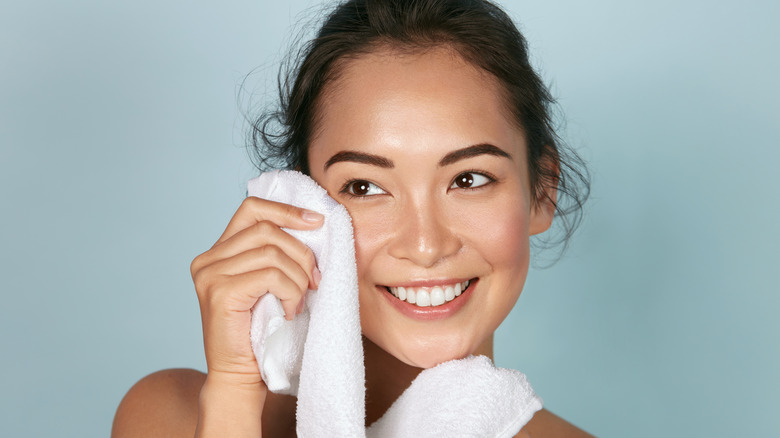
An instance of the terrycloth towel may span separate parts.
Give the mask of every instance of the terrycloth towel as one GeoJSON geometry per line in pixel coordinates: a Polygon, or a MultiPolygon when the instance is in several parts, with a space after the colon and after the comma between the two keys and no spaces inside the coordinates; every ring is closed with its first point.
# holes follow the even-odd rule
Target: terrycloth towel
{"type": "Polygon", "coordinates": [[[443,437],[470,437],[477,438],[490,437],[505,438],[514,437],[520,430],[542,406],[542,401],[534,392],[524,374],[514,370],[498,368],[485,356],[470,356],[464,359],[448,361],[421,372],[406,391],[399,397],[383,416],[368,428],[366,437],[373,438],[408,437],[424,438],[443,437]]]}
{"type": "Polygon", "coordinates": [[[265,173],[248,183],[248,195],[302,207],[325,215],[324,225],[318,229],[307,231],[284,229],[312,249],[322,276],[318,290],[307,292],[304,311],[291,321],[286,321],[279,299],[270,294],[264,295],[253,308],[250,333],[252,345],[265,382],[271,391],[298,396],[296,416],[298,437],[356,437],[365,435],[365,378],[359,312],[357,278],[351,219],[345,208],[334,200],[309,177],[294,171],[275,171],[265,173]]]}
{"type": "Polygon", "coordinates": [[[285,230],[311,248],[315,254],[322,277],[318,291],[307,291],[305,310],[292,321],[286,321],[279,299],[270,294],[264,295],[252,310],[251,341],[263,378],[270,390],[279,393],[297,395],[297,435],[303,437],[362,437],[379,438],[402,437],[513,437],[543,405],[523,374],[518,371],[496,368],[488,358],[480,356],[446,362],[420,373],[410,386],[380,419],[365,430],[365,376],[359,316],[357,278],[351,220],[345,208],[329,197],[326,192],[307,176],[293,171],[274,171],[265,173],[249,182],[247,194],[316,211],[325,215],[324,226],[313,231],[285,230]]]}

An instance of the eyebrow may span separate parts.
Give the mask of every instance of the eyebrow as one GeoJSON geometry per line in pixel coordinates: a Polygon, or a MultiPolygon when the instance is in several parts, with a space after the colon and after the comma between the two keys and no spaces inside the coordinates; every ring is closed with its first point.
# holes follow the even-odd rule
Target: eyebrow
{"type": "Polygon", "coordinates": [[[477,144],[453,151],[445,155],[438,163],[439,167],[447,166],[464,159],[475,157],[481,155],[490,155],[507,158],[512,160],[512,156],[503,150],[491,144],[484,143],[482,144],[477,144]]]}
{"type": "MultiPolygon", "coordinates": [[[[484,143],[466,147],[451,152],[447,154],[439,161],[438,166],[443,167],[465,159],[483,155],[490,155],[512,159],[511,155],[494,145],[484,143]]],[[[395,167],[393,161],[381,156],[363,152],[347,150],[336,153],[325,163],[324,170],[337,163],[342,162],[353,162],[372,165],[377,167],[390,169],[395,167]]]]}
{"type": "Polygon", "coordinates": [[[372,165],[384,168],[394,168],[394,163],[389,159],[376,155],[355,151],[341,151],[332,156],[324,165],[324,171],[334,164],[341,162],[354,162],[372,165]]]}

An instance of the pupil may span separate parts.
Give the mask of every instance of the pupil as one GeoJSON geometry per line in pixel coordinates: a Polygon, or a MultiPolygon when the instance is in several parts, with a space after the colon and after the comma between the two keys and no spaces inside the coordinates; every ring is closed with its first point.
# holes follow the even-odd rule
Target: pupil
{"type": "Polygon", "coordinates": [[[355,194],[358,195],[364,195],[368,193],[369,189],[368,185],[366,182],[362,181],[360,182],[355,182],[353,188],[355,194]]]}
{"type": "Polygon", "coordinates": [[[458,186],[462,188],[466,188],[470,187],[473,183],[473,176],[472,178],[470,174],[463,174],[458,180],[458,186]]]}

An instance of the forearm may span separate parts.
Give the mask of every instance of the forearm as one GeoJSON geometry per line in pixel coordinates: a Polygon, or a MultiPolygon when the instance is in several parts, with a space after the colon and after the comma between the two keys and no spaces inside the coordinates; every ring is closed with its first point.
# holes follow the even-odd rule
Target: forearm
{"type": "Polygon", "coordinates": [[[199,400],[199,406],[198,423],[195,438],[221,437],[246,437],[257,438],[262,436],[261,418],[267,392],[267,388],[263,382],[254,382],[250,383],[227,381],[210,375],[203,386],[199,400]]]}

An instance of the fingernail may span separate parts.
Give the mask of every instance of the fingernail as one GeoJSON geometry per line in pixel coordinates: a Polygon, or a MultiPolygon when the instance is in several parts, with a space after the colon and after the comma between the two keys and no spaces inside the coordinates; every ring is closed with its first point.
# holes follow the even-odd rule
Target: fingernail
{"type": "Polygon", "coordinates": [[[301,215],[304,220],[311,223],[317,223],[323,220],[324,216],[322,214],[309,210],[303,210],[301,215]]]}
{"type": "Polygon", "coordinates": [[[322,278],[321,272],[319,270],[315,265],[313,273],[313,278],[315,285],[315,287],[318,287],[322,278]]]}

